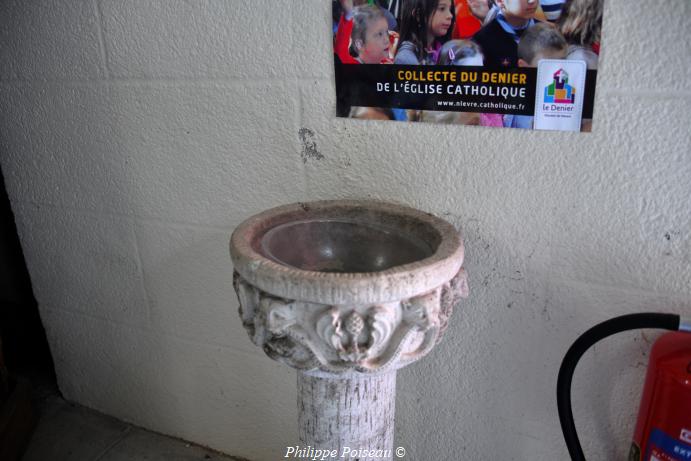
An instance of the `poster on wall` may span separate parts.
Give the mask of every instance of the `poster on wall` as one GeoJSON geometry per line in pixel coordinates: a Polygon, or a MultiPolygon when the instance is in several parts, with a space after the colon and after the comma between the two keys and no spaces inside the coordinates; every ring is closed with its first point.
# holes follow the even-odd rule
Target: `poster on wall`
{"type": "Polygon", "coordinates": [[[601,31],[604,0],[332,0],[333,34],[337,112],[338,117],[562,131],[591,131],[598,62],[601,46],[601,31]]]}

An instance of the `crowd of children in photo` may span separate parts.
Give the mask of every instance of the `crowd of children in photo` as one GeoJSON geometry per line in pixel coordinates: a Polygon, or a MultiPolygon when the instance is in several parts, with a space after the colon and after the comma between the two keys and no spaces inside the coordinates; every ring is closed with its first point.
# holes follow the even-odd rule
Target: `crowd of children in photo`
{"type": "MultiPolygon", "coordinates": [[[[584,61],[588,69],[597,69],[602,19],[603,0],[332,0],[334,15],[334,50],[337,60],[345,64],[391,64],[424,65],[487,66],[495,68],[536,67],[541,59],[564,59],[584,61]]],[[[472,125],[532,128],[533,118],[529,116],[407,110],[386,108],[352,107],[349,116],[354,118],[426,121],[472,125]]],[[[589,130],[589,121],[584,121],[584,130],[589,130]]]]}

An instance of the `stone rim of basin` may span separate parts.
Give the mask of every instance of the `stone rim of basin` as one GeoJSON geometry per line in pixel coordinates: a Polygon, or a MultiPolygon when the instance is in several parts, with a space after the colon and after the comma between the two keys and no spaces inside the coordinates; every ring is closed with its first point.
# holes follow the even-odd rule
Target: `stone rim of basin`
{"type": "Polygon", "coordinates": [[[447,282],[459,272],[463,262],[464,248],[459,234],[451,224],[433,215],[405,206],[386,202],[369,200],[330,200],[286,205],[267,210],[251,217],[239,225],[233,233],[230,242],[230,253],[236,271],[246,280],[260,289],[277,296],[311,302],[332,304],[379,303],[395,301],[424,293],[447,282]],[[281,263],[262,244],[262,240],[267,233],[280,226],[292,223],[330,221],[361,224],[368,226],[393,231],[401,236],[424,242],[429,248],[429,254],[420,259],[373,272],[328,272],[307,270],[281,263]]]}

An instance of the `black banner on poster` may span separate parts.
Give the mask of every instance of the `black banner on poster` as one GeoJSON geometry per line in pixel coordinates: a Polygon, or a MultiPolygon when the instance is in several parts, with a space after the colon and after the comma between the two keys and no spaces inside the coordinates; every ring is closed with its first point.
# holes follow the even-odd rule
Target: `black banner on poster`
{"type": "MultiPolygon", "coordinates": [[[[393,108],[416,110],[504,114],[532,116],[535,111],[537,68],[491,69],[481,66],[466,66],[461,69],[455,66],[437,66],[431,67],[400,65],[351,65],[339,63],[336,58],[335,67],[336,76],[337,110],[339,114],[348,114],[354,106],[393,108]]],[[[597,70],[587,70],[582,117],[592,119],[597,70]]]]}

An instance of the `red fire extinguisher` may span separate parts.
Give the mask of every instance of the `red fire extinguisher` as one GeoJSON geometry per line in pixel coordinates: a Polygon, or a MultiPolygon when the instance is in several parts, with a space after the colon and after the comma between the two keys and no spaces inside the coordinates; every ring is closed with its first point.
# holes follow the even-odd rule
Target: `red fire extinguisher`
{"type": "Polygon", "coordinates": [[[560,368],[557,385],[557,399],[560,421],[568,449],[573,461],[586,461],[573,422],[570,391],[573,373],[580,357],[596,342],[615,333],[639,328],[659,328],[675,331],[664,335],[655,342],[652,350],[633,441],[629,455],[629,461],[691,461],[691,333],[691,322],[683,321],[677,314],[634,314],[617,317],[595,326],[579,337],[567,353],[560,368]]]}
{"type": "Polygon", "coordinates": [[[655,342],[651,353],[634,439],[629,457],[629,461],[650,460],[670,461],[691,460],[691,334],[672,332],[664,335],[655,342]]]}

